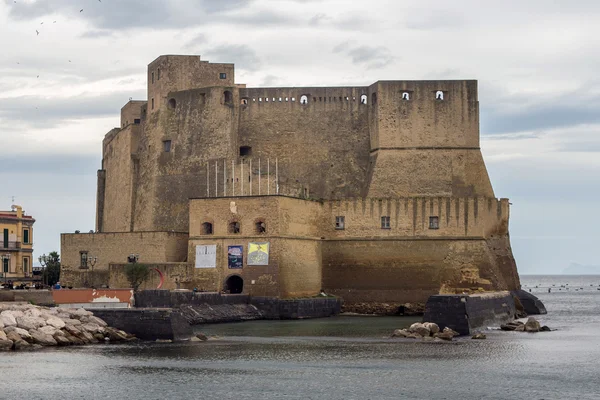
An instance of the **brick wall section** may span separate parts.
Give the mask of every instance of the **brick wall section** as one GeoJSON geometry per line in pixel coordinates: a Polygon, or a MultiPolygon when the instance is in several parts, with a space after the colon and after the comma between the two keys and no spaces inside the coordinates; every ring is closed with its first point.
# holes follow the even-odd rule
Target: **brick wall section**
{"type": "Polygon", "coordinates": [[[97,286],[104,282],[102,275],[107,276],[109,264],[127,261],[127,256],[131,254],[140,254],[140,262],[179,262],[186,261],[186,251],[188,235],[184,233],[160,232],[136,232],[132,233],[106,233],[84,234],[61,234],[61,282],[78,286],[82,286],[81,273],[91,274],[91,268],[84,270],[80,269],[80,251],[88,251],[89,256],[97,256],[97,263],[94,267],[95,282],[97,286]]]}

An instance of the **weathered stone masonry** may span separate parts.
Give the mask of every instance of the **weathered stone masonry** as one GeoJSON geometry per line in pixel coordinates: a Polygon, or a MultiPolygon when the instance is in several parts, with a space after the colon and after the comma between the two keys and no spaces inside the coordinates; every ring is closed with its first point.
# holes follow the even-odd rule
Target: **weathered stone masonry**
{"type": "Polygon", "coordinates": [[[121,126],[108,133],[103,142],[103,162],[98,175],[97,234],[63,235],[64,273],[75,282],[81,282],[82,271],[76,261],[83,246],[97,245],[98,270],[118,269],[124,254],[138,253],[144,262],[161,264],[167,278],[166,287],[197,287],[207,290],[220,290],[229,276],[238,275],[244,280],[244,293],[287,297],[315,295],[321,289],[344,297],[345,301],[423,301],[431,294],[456,292],[471,288],[513,290],[520,284],[508,237],[509,202],[496,199],[479,148],[479,106],[476,81],[380,81],[365,87],[247,88],[234,82],[234,64],[211,64],[195,56],[161,56],[148,66],[148,102],[130,101],[122,110],[121,126]],[[227,247],[255,242],[270,242],[269,266],[244,266],[239,270],[228,270],[227,247]],[[174,245],[179,254],[156,254],[157,241],[132,240],[140,232],[180,232],[188,247],[174,245]],[[212,269],[194,269],[196,245],[217,245],[217,266],[212,269]],[[241,225],[240,233],[229,232],[233,220],[241,225]],[[266,224],[266,232],[256,233],[257,221],[266,224]],[[204,223],[211,223],[212,233],[205,233],[204,223]],[[336,222],[343,221],[343,229],[336,229],[336,222]]]}

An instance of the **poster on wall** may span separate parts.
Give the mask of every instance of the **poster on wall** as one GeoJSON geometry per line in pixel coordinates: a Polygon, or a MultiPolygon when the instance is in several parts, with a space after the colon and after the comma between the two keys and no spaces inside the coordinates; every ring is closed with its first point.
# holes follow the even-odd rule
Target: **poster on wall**
{"type": "Polygon", "coordinates": [[[269,242],[258,242],[256,243],[248,243],[248,265],[258,266],[263,265],[269,265],[269,242]]]}
{"type": "Polygon", "coordinates": [[[196,251],[195,268],[216,268],[216,251],[217,245],[196,245],[196,251]]]}
{"type": "Polygon", "coordinates": [[[231,269],[239,269],[243,268],[243,246],[228,246],[228,267],[231,269]]]}

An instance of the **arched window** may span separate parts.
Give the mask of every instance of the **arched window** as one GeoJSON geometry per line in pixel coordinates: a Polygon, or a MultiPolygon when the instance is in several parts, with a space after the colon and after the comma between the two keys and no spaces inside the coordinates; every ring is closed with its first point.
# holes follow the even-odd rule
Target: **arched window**
{"type": "Polygon", "coordinates": [[[209,222],[206,222],[202,224],[202,234],[207,235],[212,235],[213,233],[213,224],[209,222]]]}
{"type": "Polygon", "coordinates": [[[248,103],[248,98],[242,98],[241,101],[241,105],[247,105],[248,103]]]}
{"type": "Polygon", "coordinates": [[[372,100],[371,104],[374,105],[377,103],[377,93],[372,93],[371,98],[372,96],[372,100]]]}
{"type": "Polygon", "coordinates": [[[402,100],[406,100],[406,101],[410,100],[410,96],[409,92],[403,92],[402,96],[402,100]]]}
{"type": "Polygon", "coordinates": [[[233,102],[233,95],[231,91],[225,91],[224,94],[224,103],[227,104],[232,104],[233,102]]]}
{"type": "Polygon", "coordinates": [[[304,105],[307,104],[308,104],[308,96],[306,95],[302,95],[300,99],[300,103],[304,105]]]}
{"type": "Polygon", "coordinates": [[[259,220],[255,223],[255,227],[256,233],[261,234],[267,233],[266,232],[266,224],[264,221],[260,220],[259,220]]]}
{"type": "Polygon", "coordinates": [[[437,91],[436,94],[436,100],[444,100],[444,92],[442,91],[437,91]]]}
{"type": "Polygon", "coordinates": [[[240,222],[236,221],[234,221],[229,224],[229,233],[232,234],[239,234],[241,231],[241,226],[240,222]]]}
{"type": "Polygon", "coordinates": [[[368,99],[366,94],[362,94],[364,95],[361,95],[360,100],[360,104],[367,104],[368,99]]]}
{"type": "Polygon", "coordinates": [[[168,106],[170,109],[174,109],[176,108],[176,104],[177,104],[175,99],[173,98],[171,98],[168,102],[168,106]]]}

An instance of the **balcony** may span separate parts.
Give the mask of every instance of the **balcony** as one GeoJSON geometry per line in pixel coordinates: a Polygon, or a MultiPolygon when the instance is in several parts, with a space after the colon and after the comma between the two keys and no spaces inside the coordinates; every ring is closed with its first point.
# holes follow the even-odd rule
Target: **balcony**
{"type": "Polygon", "coordinates": [[[17,241],[12,242],[10,241],[8,242],[0,241],[0,252],[4,250],[17,250],[26,249],[31,250],[33,244],[29,243],[25,244],[21,242],[15,242],[17,241]]]}

